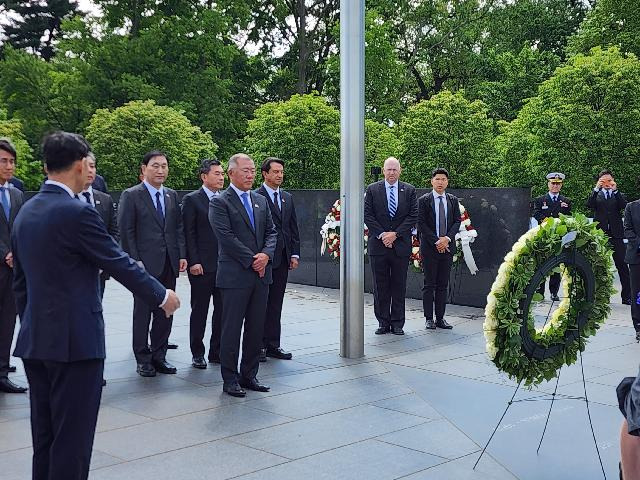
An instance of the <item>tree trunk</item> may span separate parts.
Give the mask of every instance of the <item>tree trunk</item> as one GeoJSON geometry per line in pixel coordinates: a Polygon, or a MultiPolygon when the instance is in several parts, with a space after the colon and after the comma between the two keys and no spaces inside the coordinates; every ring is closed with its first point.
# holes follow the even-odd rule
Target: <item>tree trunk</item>
{"type": "Polygon", "coordinates": [[[301,94],[305,94],[307,89],[307,73],[308,49],[306,33],[306,9],[305,0],[298,0],[298,16],[299,20],[298,39],[299,56],[298,61],[298,72],[297,93],[301,94]]]}

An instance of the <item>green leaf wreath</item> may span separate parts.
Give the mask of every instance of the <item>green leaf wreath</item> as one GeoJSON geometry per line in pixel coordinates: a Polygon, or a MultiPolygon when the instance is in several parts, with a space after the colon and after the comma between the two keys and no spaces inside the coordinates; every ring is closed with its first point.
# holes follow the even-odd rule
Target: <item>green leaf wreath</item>
{"type": "MultiPolygon", "coordinates": [[[[572,217],[561,215],[559,219],[548,218],[543,223],[524,234],[513,246],[500,267],[487,299],[484,327],[487,353],[498,368],[517,381],[523,381],[525,385],[535,385],[555,377],[559,368],[576,362],[578,350],[584,351],[586,339],[594,334],[610,314],[610,297],[613,292],[613,262],[607,236],[598,227],[596,223],[590,223],[583,214],[572,217]],[[533,315],[529,312],[521,312],[521,301],[533,276],[543,263],[567,249],[574,248],[589,262],[595,278],[595,290],[592,304],[585,301],[583,279],[571,274],[571,269],[559,267],[557,271],[562,273],[563,290],[566,294],[553,314],[542,329],[535,329],[533,315]],[[527,330],[531,338],[539,345],[547,346],[564,342],[566,332],[577,329],[577,314],[586,311],[588,318],[575,341],[567,343],[556,355],[540,360],[528,356],[524,353],[521,329],[524,315],[528,319],[527,330]],[[563,246],[562,239],[568,232],[576,232],[576,239],[563,246]]],[[[532,301],[541,300],[541,295],[535,294],[532,301]]]]}

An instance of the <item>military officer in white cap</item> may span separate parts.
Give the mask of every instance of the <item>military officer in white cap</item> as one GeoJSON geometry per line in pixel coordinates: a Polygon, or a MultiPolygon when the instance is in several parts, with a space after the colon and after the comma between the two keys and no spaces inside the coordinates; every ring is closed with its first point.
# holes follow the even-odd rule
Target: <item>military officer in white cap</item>
{"type": "MultiPolygon", "coordinates": [[[[536,220],[540,223],[545,219],[549,217],[558,218],[560,214],[571,215],[571,200],[560,193],[565,177],[564,173],[555,172],[547,174],[548,186],[548,193],[535,199],[533,215],[536,220]]],[[[549,283],[549,287],[552,301],[559,301],[558,293],[560,285],[560,274],[556,273],[550,276],[549,283]]],[[[544,295],[545,287],[544,281],[540,286],[538,292],[544,295]]]]}

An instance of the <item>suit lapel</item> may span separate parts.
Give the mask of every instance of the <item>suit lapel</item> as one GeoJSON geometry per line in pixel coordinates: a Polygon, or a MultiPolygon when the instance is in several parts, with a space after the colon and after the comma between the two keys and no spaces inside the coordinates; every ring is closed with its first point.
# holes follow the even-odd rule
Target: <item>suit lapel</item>
{"type": "Polygon", "coordinates": [[[378,189],[378,194],[380,195],[382,204],[383,204],[386,214],[391,222],[391,218],[389,212],[388,197],[387,199],[386,184],[384,180],[378,185],[380,185],[378,189]]]}
{"type": "MultiPolygon", "coordinates": [[[[259,216],[263,215],[259,206],[256,196],[257,194],[254,192],[250,192],[250,199],[252,203],[254,217],[254,221],[255,227],[254,233],[257,239],[263,238],[264,234],[261,230],[262,230],[262,223],[260,220],[259,216]]],[[[266,212],[263,214],[266,215],[266,212]]]]}
{"type": "Polygon", "coordinates": [[[200,187],[198,194],[199,201],[200,201],[207,211],[208,213],[209,199],[209,198],[207,194],[202,187],[201,189],[200,187]]]}
{"type": "MultiPolygon", "coordinates": [[[[282,219],[282,213],[276,207],[272,197],[263,185],[262,185],[258,191],[262,195],[266,198],[269,206],[274,217],[281,221],[282,219]]],[[[280,199],[283,206],[284,209],[284,204],[282,201],[282,190],[280,190],[280,199]]]]}
{"type": "Polygon", "coordinates": [[[8,220],[9,225],[12,225],[14,221],[18,211],[20,201],[18,192],[13,188],[9,188],[8,191],[11,203],[10,208],[10,217],[8,220]]]}
{"type": "MultiPolygon", "coordinates": [[[[247,212],[241,200],[234,189],[231,186],[227,191],[231,202],[235,207],[242,217],[250,230],[255,234],[255,230],[252,226],[247,212]]],[[[250,202],[252,200],[251,195],[249,195],[250,202]]],[[[254,212],[254,222],[255,220],[255,210],[254,212]]]]}
{"type": "MultiPolygon", "coordinates": [[[[142,182],[139,187],[139,195],[141,196],[143,203],[147,205],[152,216],[156,222],[160,227],[163,227],[157,214],[156,207],[146,186],[142,182]]],[[[166,208],[167,204],[165,199],[165,221],[166,219],[166,208]]]]}

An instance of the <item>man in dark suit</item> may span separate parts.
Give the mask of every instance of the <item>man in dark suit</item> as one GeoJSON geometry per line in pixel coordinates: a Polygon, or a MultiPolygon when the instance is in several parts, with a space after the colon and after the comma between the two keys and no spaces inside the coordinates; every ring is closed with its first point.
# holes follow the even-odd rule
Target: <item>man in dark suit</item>
{"type": "Polygon", "coordinates": [[[455,237],[460,227],[460,220],[459,201],[455,196],[446,192],[450,175],[445,168],[435,168],[432,173],[431,183],[433,190],[418,199],[418,232],[420,240],[420,251],[424,268],[423,309],[426,321],[425,329],[453,329],[444,317],[446,308],[446,298],[450,273],[456,248],[455,237]],[[433,320],[434,310],[436,321],[433,320]]]}
{"type": "MultiPolygon", "coordinates": [[[[548,185],[548,193],[535,199],[534,206],[533,216],[540,224],[548,217],[558,218],[560,214],[571,215],[571,200],[560,194],[565,175],[558,172],[552,172],[547,175],[548,185]]],[[[555,302],[559,301],[558,293],[560,285],[561,277],[560,273],[554,273],[549,278],[549,288],[551,295],[551,300],[555,302]]],[[[545,281],[543,281],[537,292],[544,296],[545,288],[545,281]]]]}
{"type": "Polygon", "coordinates": [[[16,188],[22,192],[24,192],[24,185],[23,181],[16,177],[13,177],[9,179],[9,183],[16,188]]]}
{"type": "Polygon", "coordinates": [[[627,204],[624,213],[624,229],[625,237],[628,241],[626,248],[625,262],[629,265],[630,275],[631,316],[636,334],[636,340],[640,342],[640,199],[627,204]]]}
{"type": "Polygon", "coordinates": [[[10,242],[10,236],[14,221],[24,202],[23,193],[16,188],[11,187],[9,182],[15,172],[16,150],[9,139],[0,139],[0,392],[11,393],[24,393],[27,389],[15,384],[8,378],[8,374],[11,370],[9,362],[11,345],[13,340],[16,316],[15,300],[12,288],[13,276],[13,255],[10,242]]]}
{"type": "Polygon", "coordinates": [[[256,377],[258,370],[269,287],[272,282],[272,261],[277,243],[277,234],[266,199],[251,190],[256,174],[254,161],[246,154],[234,154],[228,164],[229,187],[221,195],[213,197],[210,203],[209,218],[218,240],[219,252],[216,283],[222,292],[223,307],[221,349],[220,353],[223,391],[232,396],[242,397],[246,395],[244,388],[265,392],[270,388],[259,383],[256,377]],[[242,358],[238,374],[238,360],[243,323],[242,358]]]}
{"type": "MultiPolygon", "coordinates": [[[[111,195],[102,191],[95,189],[94,185],[96,177],[96,163],[94,154],[90,151],[87,161],[87,178],[83,189],[78,198],[95,207],[102,219],[108,232],[116,242],[120,241],[117,219],[116,209],[111,195]]],[[[103,299],[106,282],[110,277],[106,271],[100,272],[100,291],[101,299],[103,299]]]]}
{"type": "Polygon", "coordinates": [[[21,323],[14,355],[22,358],[29,383],[33,445],[33,479],[82,480],[87,479],[102,388],[101,384],[105,354],[104,324],[99,293],[98,270],[106,270],[127,288],[152,305],[160,305],[168,315],[180,306],[178,297],[146,273],[113,241],[95,209],[77,199],[77,194],[82,191],[86,177],[88,145],[81,136],[57,131],[44,139],[42,151],[50,178],[37,194],[25,204],[15,221],[11,241],[14,258],[14,290],[21,323]]]}
{"type": "MultiPolygon", "coordinates": [[[[151,151],[144,155],[142,163],[144,178],[143,182],[122,192],[118,210],[118,224],[120,228],[121,243],[124,250],[168,289],[174,289],[179,272],[185,271],[187,266],[186,251],[181,213],[177,193],[163,185],[168,175],[169,167],[166,155],[159,151],[151,151]]],[[[137,363],[137,372],[143,377],[153,377],[158,372],[166,374],[176,374],[176,368],[165,360],[172,323],[172,317],[167,317],[160,308],[151,308],[142,298],[134,296],[133,323],[133,348],[137,363]],[[151,315],[153,318],[153,327],[149,330],[151,315]],[[150,335],[150,348],[148,341],[150,335]]]]}
{"type": "Polygon", "coordinates": [[[409,259],[412,247],[412,232],[417,220],[417,202],[415,188],[410,184],[398,181],[402,170],[399,161],[392,156],[384,161],[383,172],[385,180],[370,184],[365,193],[364,220],[369,232],[368,253],[372,271],[374,296],[374,312],[379,323],[376,334],[385,334],[390,332],[396,335],[404,335],[406,282],[409,259]]]}
{"type": "Polygon", "coordinates": [[[613,251],[613,257],[621,282],[621,294],[623,304],[631,305],[631,298],[629,268],[625,262],[626,248],[624,242],[624,229],[622,215],[627,203],[626,197],[619,190],[610,170],[602,170],[598,175],[598,179],[595,187],[587,202],[587,207],[594,212],[594,220],[598,222],[598,226],[609,236],[609,244],[613,251]]]}
{"type": "Polygon", "coordinates": [[[282,305],[287,283],[289,270],[293,270],[298,267],[300,255],[300,240],[295,207],[292,195],[280,188],[284,178],[284,160],[272,157],[267,157],[262,164],[261,171],[265,183],[256,192],[266,197],[277,234],[277,242],[272,262],[272,271],[273,283],[270,285],[266,313],[261,354],[261,361],[266,361],[266,356],[275,358],[288,360],[292,358],[292,354],[283,350],[280,345],[282,305]]]}
{"type": "Polygon", "coordinates": [[[102,176],[98,174],[96,174],[93,182],[92,183],[92,188],[108,194],[108,190],[106,182],[102,176]]]}
{"type": "Polygon", "coordinates": [[[192,364],[195,368],[204,369],[208,366],[204,359],[205,349],[203,342],[206,326],[210,300],[213,298],[212,329],[209,345],[208,361],[212,363],[220,363],[220,347],[222,312],[222,299],[220,289],[216,287],[216,277],[218,258],[218,243],[209,220],[209,201],[219,194],[224,184],[224,172],[220,162],[216,159],[211,160],[203,160],[199,172],[202,188],[183,196],[182,211],[187,253],[188,273],[191,290],[190,342],[192,356],[192,364]]]}

